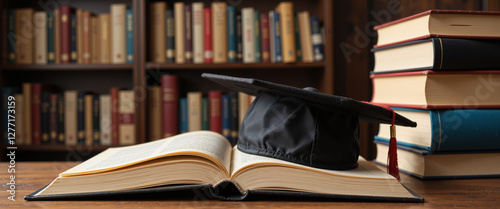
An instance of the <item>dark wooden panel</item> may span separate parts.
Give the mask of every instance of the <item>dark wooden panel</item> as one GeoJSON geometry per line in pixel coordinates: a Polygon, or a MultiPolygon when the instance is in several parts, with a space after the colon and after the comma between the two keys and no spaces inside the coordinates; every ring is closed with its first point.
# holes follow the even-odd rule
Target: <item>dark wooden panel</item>
{"type": "Polygon", "coordinates": [[[487,11],[500,11],[500,1],[496,0],[485,0],[482,2],[486,2],[483,4],[485,4],[484,6],[487,11]]]}

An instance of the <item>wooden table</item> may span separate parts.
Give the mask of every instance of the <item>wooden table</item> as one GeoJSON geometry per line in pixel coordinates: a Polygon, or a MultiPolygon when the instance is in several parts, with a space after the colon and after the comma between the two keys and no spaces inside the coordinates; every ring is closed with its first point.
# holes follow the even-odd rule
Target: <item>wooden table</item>
{"type": "Polygon", "coordinates": [[[198,198],[193,194],[184,194],[167,197],[139,198],[115,200],[81,201],[25,201],[23,197],[48,184],[61,172],[79,163],[73,162],[17,162],[16,167],[16,195],[15,202],[8,200],[7,184],[9,175],[7,171],[8,163],[2,162],[0,166],[0,181],[2,186],[0,190],[0,208],[32,207],[47,208],[77,208],[85,206],[99,208],[153,208],[157,207],[174,208],[191,208],[195,207],[214,208],[289,208],[386,208],[448,208],[452,207],[467,208],[500,208],[500,178],[486,179],[451,180],[432,180],[424,181],[402,174],[402,183],[425,199],[425,203],[388,203],[366,202],[351,202],[317,201],[309,199],[296,200],[271,197],[254,201],[240,201],[236,202],[215,200],[205,200],[198,198]]]}

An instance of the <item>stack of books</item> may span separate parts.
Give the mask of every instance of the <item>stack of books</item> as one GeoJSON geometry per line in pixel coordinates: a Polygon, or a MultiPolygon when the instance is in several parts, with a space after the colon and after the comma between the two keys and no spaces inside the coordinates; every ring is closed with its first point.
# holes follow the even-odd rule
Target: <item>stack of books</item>
{"type": "MultiPolygon", "coordinates": [[[[500,122],[500,63],[497,58],[500,53],[500,12],[459,11],[451,10],[430,10],[415,15],[375,27],[378,33],[378,44],[374,46],[375,66],[371,76],[373,83],[373,95],[372,102],[391,106],[396,112],[417,122],[417,128],[398,127],[397,131],[399,167],[402,171],[421,178],[458,178],[500,176],[500,122]]],[[[375,139],[378,152],[376,162],[386,165],[390,130],[389,125],[380,125],[380,130],[375,139]]]]}

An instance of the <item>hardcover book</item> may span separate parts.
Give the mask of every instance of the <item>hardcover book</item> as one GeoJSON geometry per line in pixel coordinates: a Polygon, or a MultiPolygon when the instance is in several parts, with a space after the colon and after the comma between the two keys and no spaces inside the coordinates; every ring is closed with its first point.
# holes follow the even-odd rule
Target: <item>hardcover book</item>
{"type": "Polygon", "coordinates": [[[162,104],[161,108],[162,120],[161,125],[162,123],[162,134],[160,138],[164,138],[172,136],[177,134],[179,129],[178,116],[179,107],[178,102],[179,104],[178,87],[178,77],[174,75],[163,75],[161,78],[161,100],[162,104]]]}
{"type": "Polygon", "coordinates": [[[212,22],[212,12],[211,8],[204,8],[203,12],[204,16],[204,62],[207,63],[212,63],[213,61],[212,40],[213,42],[212,35],[212,27],[213,29],[212,22]]]}
{"type": "Polygon", "coordinates": [[[47,46],[47,63],[55,63],[55,58],[54,45],[56,38],[55,40],[54,33],[55,14],[54,12],[51,12],[47,13],[47,38],[46,42],[47,46]]]}
{"type": "Polygon", "coordinates": [[[82,14],[82,19],[83,17],[82,24],[82,36],[83,34],[82,41],[82,54],[78,56],[82,56],[82,63],[91,63],[92,57],[92,53],[91,49],[92,45],[91,39],[92,29],[92,23],[91,21],[92,15],[90,11],[83,11],[82,14]]]}
{"type": "Polygon", "coordinates": [[[127,51],[126,48],[127,44],[126,39],[126,12],[127,14],[126,4],[111,4],[110,8],[111,12],[111,43],[111,62],[115,64],[122,63],[126,63],[127,59],[126,58],[127,51]]]}
{"type": "Polygon", "coordinates": [[[120,89],[118,88],[111,88],[110,91],[111,111],[111,143],[114,145],[118,145],[119,143],[120,134],[119,129],[119,118],[120,120],[119,111],[119,107],[120,103],[119,98],[119,93],[120,89]]]}
{"type": "Polygon", "coordinates": [[[204,3],[202,2],[196,2],[192,3],[192,18],[193,24],[192,28],[193,36],[193,62],[196,63],[204,63],[204,48],[205,42],[204,44],[205,36],[204,31],[206,26],[204,26],[204,3]]]}
{"type": "Polygon", "coordinates": [[[230,142],[232,141],[231,132],[231,99],[229,95],[227,94],[223,94],[221,98],[222,99],[221,106],[221,111],[222,109],[221,115],[221,119],[222,125],[221,129],[222,133],[221,134],[230,142]]]}
{"type": "Polygon", "coordinates": [[[34,44],[34,36],[30,35],[34,33],[33,22],[32,22],[34,15],[34,9],[30,8],[26,8],[22,9],[15,9],[15,18],[16,26],[15,30],[17,35],[20,36],[15,39],[19,41],[21,37],[24,41],[22,43],[16,42],[15,51],[16,49],[16,57],[15,59],[17,64],[33,64],[34,52],[33,48],[34,44]]]}
{"type": "Polygon", "coordinates": [[[127,63],[133,63],[134,61],[134,19],[133,10],[131,9],[127,9],[126,12],[126,41],[127,63]]]}
{"type": "Polygon", "coordinates": [[[59,19],[60,25],[60,62],[63,63],[70,63],[71,43],[71,16],[74,12],[74,9],[71,7],[66,5],[62,5],[59,9],[60,13],[60,21],[59,19]]]}
{"type": "Polygon", "coordinates": [[[101,48],[100,55],[100,59],[101,63],[105,64],[107,63],[111,63],[111,33],[111,17],[109,13],[105,13],[107,14],[99,14],[100,37],[100,50],[101,48]]]}
{"type": "Polygon", "coordinates": [[[175,63],[175,53],[176,55],[175,48],[175,28],[174,23],[175,25],[173,10],[167,10],[166,12],[165,10],[165,15],[166,21],[165,19],[166,24],[165,28],[166,32],[166,59],[167,63],[175,63]]]}
{"type": "Polygon", "coordinates": [[[313,49],[313,53],[314,61],[323,61],[323,56],[324,58],[323,51],[323,37],[319,23],[319,21],[318,17],[310,17],[311,25],[311,37],[313,49]]]}
{"type": "Polygon", "coordinates": [[[50,136],[49,138],[50,131],[49,127],[50,123],[50,113],[51,115],[50,108],[50,92],[42,92],[41,95],[40,115],[41,129],[40,128],[41,137],[40,135],[41,140],[41,144],[49,144],[50,142],[50,136]]]}
{"type": "Polygon", "coordinates": [[[150,51],[149,52],[150,57],[149,60],[153,62],[164,63],[166,58],[165,37],[166,37],[165,30],[166,25],[165,20],[166,11],[167,7],[166,2],[154,2],[149,4],[149,18],[151,26],[149,30],[150,35],[149,46],[150,51]]]}
{"type": "Polygon", "coordinates": [[[131,145],[136,143],[135,128],[135,104],[136,100],[135,99],[133,90],[119,90],[119,109],[118,107],[119,114],[119,145],[131,145]]]}
{"type": "Polygon", "coordinates": [[[100,137],[100,144],[103,145],[112,145],[111,132],[111,96],[108,94],[104,95],[100,95],[99,97],[100,103],[100,137]]]}
{"type": "Polygon", "coordinates": [[[65,138],[65,144],[68,145],[77,145],[77,95],[77,91],[65,91],[64,94],[64,107],[65,109],[64,114],[64,118],[65,126],[64,124],[65,138]]]}
{"type": "Polygon", "coordinates": [[[231,63],[236,62],[237,48],[236,43],[237,45],[236,36],[237,36],[236,31],[236,11],[235,7],[229,6],[227,8],[227,37],[228,57],[228,62],[231,63]]]}
{"type": "Polygon", "coordinates": [[[222,126],[221,128],[222,122],[221,111],[222,103],[221,105],[222,96],[222,92],[220,91],[210,91],[209,94],[209,109],[210,127],[210,131],[212,131],[218,133],[222,133],[222,126]]]}
{"type": "Polygon", "coordinates": [[[184,97],[179,99],[179,133],[184,133],[189,131],[188,128],[188,102],[186,97],[184,97]]]}
{"type": "Polygon", "coordinates": [[[301,44],[302,56],[302,61],[305,62],[314,62],[314,55],[312,43],[312,35],[310,21],[309,13],[307,11],[303,11],[298,13],[298,19],[300,31],[301,44]]]}
{"type": "Polygon", "coordinates": [[[186,4],[185,7],[184,16],[185,44],[185,63],[193,63],[193,42],[192,23],[192,9],[190,4],[186,4]]]}
{"type": "Polygon", "coordinates": [[[227,4],[224,2],[212,2],[212,31],[213,63],[227,63],[228,59],[227,54],[228,50],[227,45],[227,4]]]}
{"type": "Polygon", "coordinates": [[[261,45],[260,22],[260,12],[258,11],[254,11],[253,20],[253,33],[254,38],[253,39],[254,43],[254,48],[255,54],[254,52],[255,62],[259,63],[262,62],[261,45]]]}
{"type": "Polygon", "coordinates": [[[188,111],[188,131],[198,131],[203,129],[201,129],[202,121],[202,117],[201,113],[202,105],[201,107],[202,93],[200,92],[189,92],[187,93],[188,111]]]}
{"type": "Polygon", "coordinates": [[[246,8],[241,9],[242,16],[242,25],[243,53],[243,62],[246,63],[254,63],[255,61],[255,49],[254,38],[255,40],[254,31],[254,9],[250,7],[246,8]]]}
{"type": "Polygon", "coordinates": [[[148,137],[149,141],[152,141],[157,140],[163,138],[162,135],[162,87],[160,86],[153,86],[148,88],[148,122],[149,120],[148,128],[149,132],[148,133],[148,137]]]}
{"type": "Polygon", "coordinates": [[[23,133],[24,131],[24,144],[27,145],[31,145],[32,143],[32,122],[31,124],[32,118],[32,83],[23,83],[22,86],[23,101],[24,105],[22,106],[23,110],[23,116],[24,116],[23,120],[25,121],[24,126],[23,133]]]}
{"type": "Polygon", "coordinates": [[[283,56],[283,63],[291,63],[296,62],[296,48],[295,44],[294,21],[294,10],[293,3],[284,1],[280,3],[274,10],[280,14],[281,23],[280,24],[281,28],[282,46],[281,44],[282,49],[281,49],[283,56]]]}
{"type": "Polygon", "coordinates": [[[175,63],[180,64],[185,63],[185,18],[184,13],[185,7],[183,2],[175,2],[174,4],[175,36],[175,49],[176,53],[175,58],[175,63]]]}
{"type": "Polygon", "coordinates": [[[47,64],[47,50],[48,52],[47,45],[47,13],[42,11],[39,11],[34,13],[33,17],[34,23],[34,43],[33,48],[34,46],[34,59],[34,63],[37,64],[47,64]]]}

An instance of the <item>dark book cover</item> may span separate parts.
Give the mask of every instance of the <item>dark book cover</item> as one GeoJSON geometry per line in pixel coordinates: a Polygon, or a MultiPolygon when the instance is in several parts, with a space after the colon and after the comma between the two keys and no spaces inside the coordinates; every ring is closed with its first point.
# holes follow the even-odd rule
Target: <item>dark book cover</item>
{"type": "Polygon", "coordinates": [[[71,14],[70,31],[70,62],[73,63],[77,63],[78,56],[80,56],[77,53],[77,19],[76,14],[71,14]]]}
{"type": "Polygon", "coordinates": [[[49,124],[48,122],[49,128],[49,143],[52,144],[57,144],[58,142],[57,138],[58,136],[58,94],[53,93],[49,95],[49,124]]]}
{"type": "Polygon", "coordinates": [[[126,40],[127,46],[126,45],[127,58],[126,56],[127,63],[133,63],[134,61],[134,19],[133,10],[131,9],[127,9],[126,12],[126,40]]]}
{"type": "Polygon", "coordinates": [[[319,19],[320,18],[312,16],[314,17],[310,17],[311,32],[311,36],[313,48],[313,53],[314,61],[322,61],[324,56],[323,53],[323,39],[319,23],[319,19]]]}
{"type": "Polygon", "coordinates": [[[190,4],[186,4],[185,7],[185,34],[185,63],[193,63],[193,47],[192,20],[192,9],[190,4]]]}
{"type": "Polygon", "coordinates": [[[41,97],[41,143],[44,144],[49,144],[50,142],[49,134],[50,132],[49,128],[50,122],[50,92],[42,92],[41,97]]]}
{"type": "Polygon", "coordinates": [[[276,12],[274,12],[274,17],[273,21],[275,21],[271,24],[274,24],[273,31],[274,29],[274,37],[270,37],[270,38],[274,38],[274,51],[275,55],[274,56],[277,63],[279,63],[283,62],[282,48],[282,44],[281,24],[281,18],[280,13],[276,12]]]}
{"type": "Polygon", "coordinates": [[[269,37],[270,33],[269,28],[269,16],[267,13],[264,13],[260,14],[260,23],[261,51],[262,62],[267,63],[271,62],[270,51],[270,41],[269,37]]]}
{"type": "Polygon", "coordinates": [[[212,12],[211,8],[204,8],[204,62],[207,63],[211,63],[213,62],[213,58],[212,37],[212,12]]]}
{"type": "Polygon", "coordinates": [[[166,28],[165,26],[166,32],[166,53],[167,63],[175,63],[175,28],[174,23],[175,25],[173,10],[168,10],[165,12],[166,24],[166,28]]]}
{"type": "Polygon", "coordinates": [[[184,97],[179,99],[179,133],[183,133],[188,132],[188,102],[186,97],[184,97]]]}
{"type": "Polygon", "coordinates": [[[221,104],[221,111],[222,129],[222,134],[230,143],[231,141],[231,102],[230,97],[228,94],[224,94],[221,98],[222,99],[221,104]]]}
{"type": "MultiPolygon", "coordinates": [[[[61,56],[60,54],[61,63],[70,63],[70,56],[72,47],[72,28],[71,23],[72,19],[72,15],[74,15],[74,9],[69,6],[65,5],[64,5],[60,7],[60,25],[61,51],[61,56]]],[[[76,45],[76,39],[75,41],[75,47],[76,45]]],[[[76,20],[75,23],[76,25],[76,20]]]]}
{"type": "Polygon", "coordinates": [[[110,90],[111,104],[111,134],[112,144],[114,145],[118,145],[119,143],[119,93],[119,88],[111,88],[110,90]]]}
{"type": "Polygon", "coordinates": [[[100,139],[101,139],[100,134],[100,125],[101,127],[100,120],[100,106],[99,95],[93,95],[93,100],[92,109],[93,113],[92,114],[92,124],[93,130],[92,137],[93,139],[92,144],[97,145],[101,144],[100,139]]]}
{"type": "Polygon", "coordinates": [[[204,130],[210,130],[210,124],[209,107],[209,98],[205,97],[203,97],[201,103],[202,107],[201,105],[202,126],[201,129],[204,130]]]}
{"type": "Polygon", "coordinates": [[[231,92],[229,93],[230,101],[230,107],[231,127],[231,134],[230,132],[231,137],[231,141],[230,141],[233,145],[237,143],[239,128],[239,115],[238,111],[239,103],[238,96],[238,92],[231,92]]]}
{"type": "Polygon", "coordinates": [[[298,18],[298,13],[296,12],[294,12],[294,25],[295,39],[296,51],[297,57],[297,61],[302,61],[302,49],[301,45],[300,28],[298,18]]]}
{"type": "Polygon", "coordinates": [[[236,56],[236,61],[239,62],[243,62],[243,48],[242,29],[242,22],[241,13],[238,13],[236,16],[236,56]]]}
{"type": "Polygon", "coordinates": [[[178,98],[178,80],[177,76],[173,75],[161,75],[162,101],[162,125],[163,123],[162,132],[162,137],[166,138],[177,134],[179,129],[178,126],[179,126],[177,118],[178,118],[179,105],[178,98]]]}
{"type": "Polygon", "coordinates": [[[42,92],[46,91],[50,88],[48,86],[40,83],[34,83],[33,82],[31,92],[32,90],[31,105],[31,116],[32,134],[33,132],[32,139],[32,144],[34,145],[38,145],[42,143],[42,92]]]}
{"type": "MultiPolygon", "coordinates": [[[[14,145],[9,143],[9,121],[11,125],[15,122],[11,120],[15,117],[15,113],[9,112],[9,111],[13,105],[10,101],[13,101],[12,98],[10,100],[9,97],[14,97],[14,94],[20,93],[21,92],[19,88],[15,87],[5,87],[1,89],[1,97],[0,99],[1,105],[0,105],[2,109],[0,113],[1,119],[0,119],[2,127],[2,132],[1,137],[4,145],[14,145]]],[[[19,106],[15,107],[15,100],[14,103],[14,107],[19,108],[23,108],[19,106]]],[[[13,127],[11,126],[10,126],[11,129],[13,127]]],[[[18,130],[21,131],[23,130],[18,130]]]]}
{"type": "Polygon", "coordinates": [[[16,19],[15,10],[10,8],[7,12],[7,41],[7,62],[12,64],[17,62],[16,61],[16,19]]]}
{"type": "Polygon", "coordinates": [[[227,42],[228,52],[228,62],[231,63],[236,62],[236,55],[237,57],[236,46],[236,12],[235,8],[231,6],[227,6],[227,38],[228,44],[227,42]]]}
{"type": "Polygon", "coordinates": [[[209,94],[209,108],[210,126],[210,130],[221,134],[222,132],[222,127],[221,104],[222,95],[221,91],[210,91],[209,94]]]}
{"type": "Polygon", "coordinates": [[[254,44],[255,58],[255,62],[257,63],[262,62],[261,45],[260,19],[260,12],[258,11],[254,11],[254,34],[254,44]]]}
{"type": "Polygon", "coordinates": [[[65,116],[64,95],[60,94],[58,94],[57,97],[57,144],[65,144],[65,116]]]}
{"type": "Polygon", "coordinates": [[[49,12],[48,14],[47,12],[47,63],[55,63],[55,51],[54,46],[55,48],[54,37],[54,25],[55,17],[53,12],[49,12]]]}
{"type": "Polygon", "coordinates": [[[77,97],[77,144],[85,144],[85,111],[84,113],[85,108],[84,99],[85,93],[83,92],[78,92],[77,97]]]}

